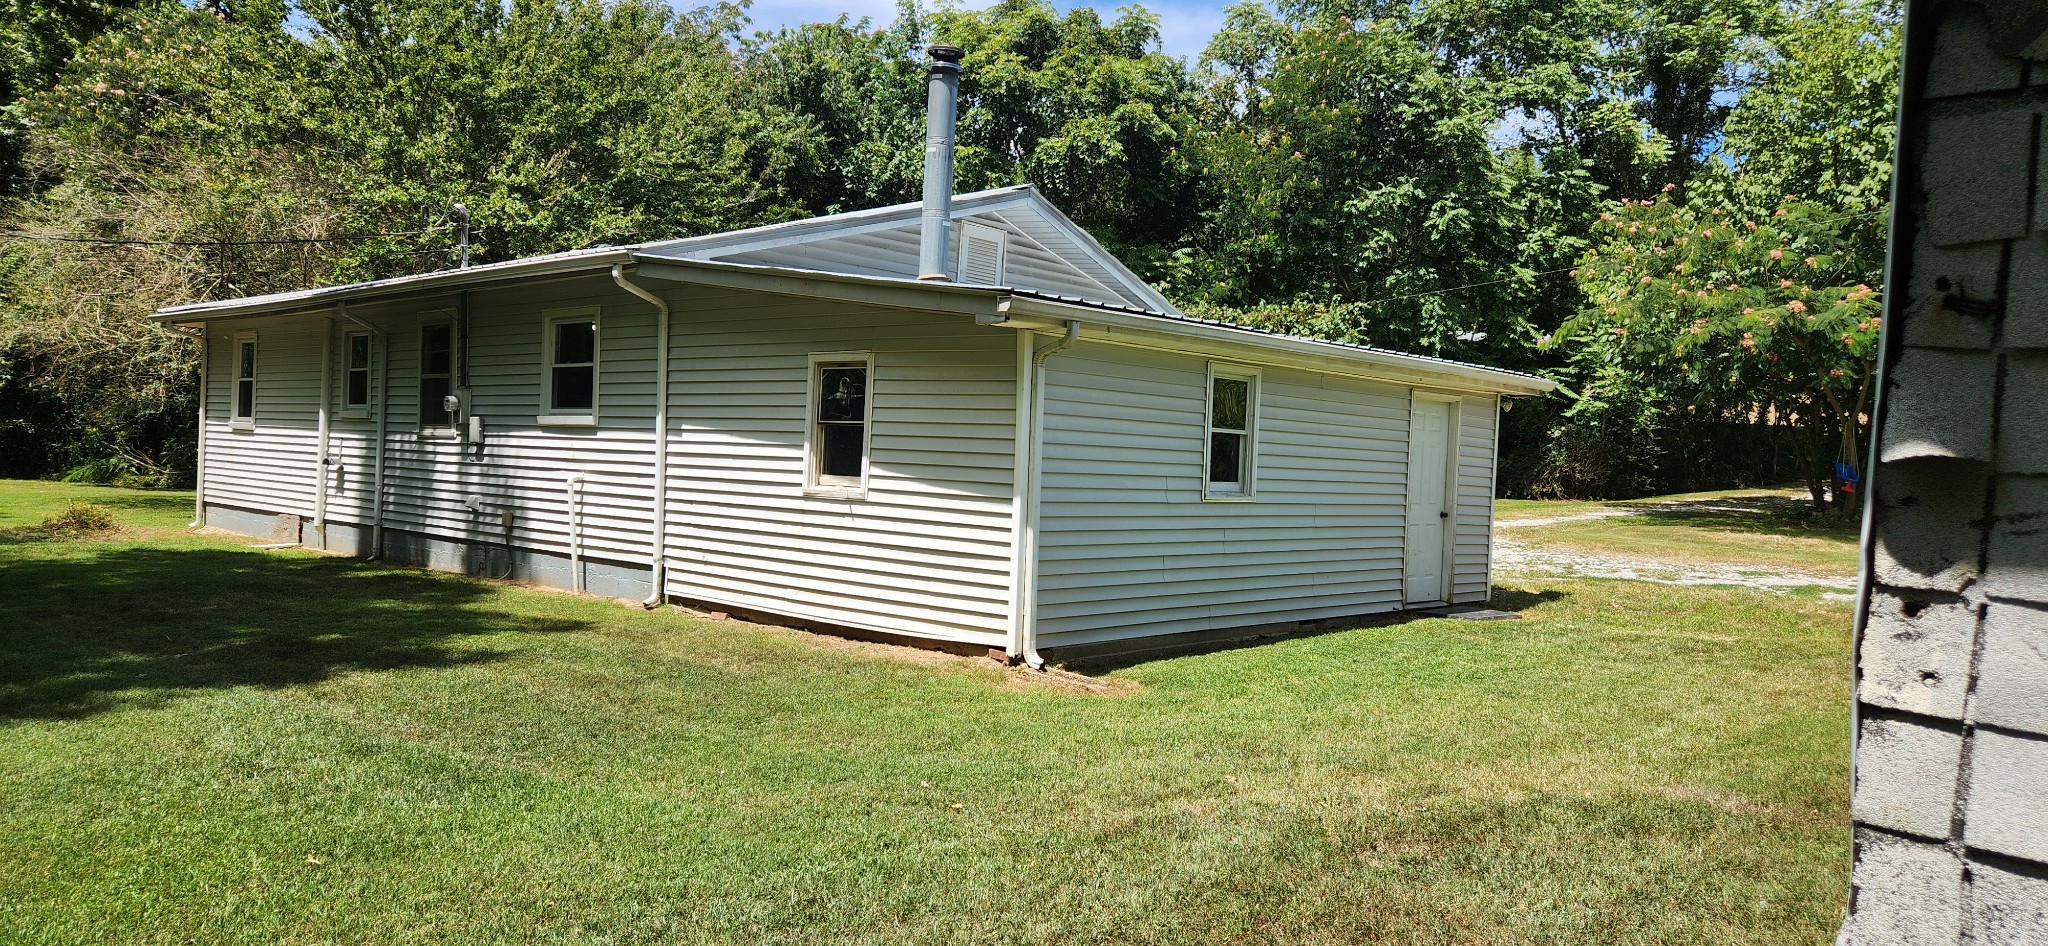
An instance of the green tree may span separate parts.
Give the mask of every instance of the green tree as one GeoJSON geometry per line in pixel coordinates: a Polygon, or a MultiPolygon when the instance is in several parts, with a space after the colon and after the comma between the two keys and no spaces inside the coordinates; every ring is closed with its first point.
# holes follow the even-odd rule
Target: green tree
{"type": "Polygon", "coordinates": [[[1807,484],[1816,503],[1847,498],[1830,490],[1834,462],[1856,464],[1868,439],[1861,419],[1868,410],[1881,306],[1873,275],[1832,208],[1790,201],[1765,217],[1749,218],[1703,198],[1683,203],[1664,198],[1628,204],[1603,218],[1603,238],[1587,253],[1577,274],[1592,306],[1560,327],[1551,343],[1577,342],[1602,360],[1642,377],[1660,379],[1667,393],[1689,413],[1766,416],[1797,426],[1805,433],[1807,484]]]}
{"type": "Polygon", "coordinates": [[[926,14],[906,3],[894,24],[878,30],[865,21],[816,24],[758,37],[749,45],[749,70],[769,102],[800,117],[819,132],[828,169],[822,180],[800,185],[815,213],[914,199],[921,185],[925,102],[925,45],[940,41],[965,50],[957,132],[956,189],[964,191],[1032,182],[1105,243],[1145,266],[1156,248],[1180,239],[1196,209],[1186,196],[1198,186],[1198,170],[1185,147],[1194,126],[1195,88],[1179,62],[1159,51],[1157,18],[1137,7],[1106,23],[1086,6],[1061,15],[1048,0],[1003,0],[981,11],[945,7],[926,14]]]}

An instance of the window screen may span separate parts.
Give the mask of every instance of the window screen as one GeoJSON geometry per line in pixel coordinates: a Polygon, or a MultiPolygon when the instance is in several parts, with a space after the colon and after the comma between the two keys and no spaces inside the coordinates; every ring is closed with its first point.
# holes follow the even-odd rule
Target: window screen
{"type": "Polygon", "coordinates": [[[1250,491],[1250,419],[1253,408],[1251,379],[1219,376],[1211,380],[1209,428],[1209,491],[1213,494],[1231,494],[1248,495],[1250,491]]]}
{"type": "Polygon", "coordinates": [[[423,327],[420,369],[420,387],[419,418],[421,427],[448,427],[454,424],[453,413],[444,406],[445,399],[453,392],[451,380],[452,358],[452,325],[442,324],[423,327]]]}
{"type": "Polygon", "coordinates": [[[369,402],[371,337],[366,333],[351,333],[346,338],[345,355],[344,408],[365,408],[369,402]]]}
{"type": "Polygon", "coordinates": [[[559,412],[590,413],[595,407],[596,383],[597,323],[590,319],[555,321],[551,328],[551,349],[549,410],[559,412]]]}
{"type": "Polygon", "coordinates": [[[816,411],[817,478],[819,482],[830,484],[858,484],[864,475],[868,368],[865,364],[819,365],[818,396],[816,411]]]}
{"type": "Polygon", "coordinates": [[[254,414],[255,388],[256,345],[254,338],[238,339],[235,382],[234,420],[253,420],[254,414]]]}

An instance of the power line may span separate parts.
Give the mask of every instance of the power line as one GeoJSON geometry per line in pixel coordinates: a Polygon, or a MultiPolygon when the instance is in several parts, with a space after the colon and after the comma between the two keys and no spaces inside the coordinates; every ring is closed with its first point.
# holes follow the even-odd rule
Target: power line
{"type": "Polygon", "coordinates": [[[145,240],[96,238],[0,231],[0,238],[76,244],[128,246],[203,247],[299,245],[356,242],[385,238],[422,235],[446,228],[436,227],[422,230],[372,233],[320,238],[267,239],[259,240],[145,240]]]}
{"type": "MultiPolygon", "coordinates": [[[[1562,273],[1581,268],[1578,264],[1532,273],[1527,276],[1508,276],[1490,280],[1406,295],[1359,301],[1354,305],[1379,305],[1444,294],[1482,287],[1525,278],[1534,278],[1562,273]]],[[[1881,209],[1820,219],[1810,222],[1815,225],[1888,213],[1890,209],[1881,209]]]]}

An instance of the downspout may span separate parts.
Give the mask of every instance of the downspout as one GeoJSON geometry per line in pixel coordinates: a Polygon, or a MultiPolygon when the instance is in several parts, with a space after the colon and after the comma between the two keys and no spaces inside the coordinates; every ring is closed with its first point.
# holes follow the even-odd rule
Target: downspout
{"type": "Polygon", "coordinates": [[[322,321],[323,329],[319,403],[317,413],[316,459],[317,484],[314,507],[314,527],[318,537],[319,548],[324,551],[328,547],[326,523],[326,513],[333,461],[330,456],[332,383],[334,321],[331,317],[322,321]]]}
{"type": "Polygon", "coordinates": [[[1023,473],[1019,486],[1024,505],[1018,570],[1017,613],[1009,651],[1033,670],[1043,670],[1046,662],[1037,647],[1038,553],[1044,403],[1044,368],[1050,357],[1079,340],[1080,322],[1069,319],[1064,336],[1033,349],[1028,368],[1029,405],[1026,421],[1027,430],[1019,432],[1026,445],[1023,473]]]}
{"type": "Polygon", "coordinates": [[[207,436],[208,368],[210,357],[210,344],[205,323],[200,323],[196,337],[199,343],[199,371],[196,413],[197,417],[196,438],[194,498],[194,517],[187,527],[196,529],[206,526],[205,497],[205,479],[207,436]]]}
{"type": "Polygon", "coordinates": [[[947,259],[951,217],[951,201],[954,178],[954,147],[958,87],[964,50],[951,46],[935,45],[929,48],[931,60],[928,66],[927,130],[923,183],[919,280],[944,281],[948,279],[947,259]]]}
{"type": "Polygon", "coordinates": [[[381,559],[383,553],[382,532],[384,513],[384,496],[383,483],[389,397],[391,337],[387,332],[376,332],[383,342],[380,355],[375,364],[375,370],[380,374],[377,400],[375,430],[376,441],[373,450],[372,499],[372,535],[370,560],[381,559]]]}
{"type": "Polygon", "coordinates": [[[653,306],[657,314],[656,338],[656,409],[654,423],[654,465],[650,563],[651,593],[641,604],[647,608],[657,607],[665,599],[666,575],[665,541],[668,467],[667,460],[669,436],[668,413],[669,404],[670,308],[666,302],[646,289],[628,280],[622,264],[614,264],[610,271],[616,284],[629,293],[653,306]]]}
{"type": "Polygon", "coordinates": [[[373,355],[371,362],[371,371],[377,378],[378,391],[375,409],[376,418],[374,427],[376,440],[373,447],[372,478],[371,549],[367,559],[374,560],[381,558],[382,552],[381,534],[383,501],[382,483],[389,379],[390,334],[379,327],[353,315],[349,310],[346,302],[337,302],[336,313],[342,318],[361,327],[382,342],[381,352],[373,355]]]}

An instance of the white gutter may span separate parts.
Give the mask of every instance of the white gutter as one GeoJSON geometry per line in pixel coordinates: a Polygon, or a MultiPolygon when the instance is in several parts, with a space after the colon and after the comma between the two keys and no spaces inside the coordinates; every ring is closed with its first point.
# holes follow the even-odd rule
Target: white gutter
{"type": "Polygon", "coordinates": [[[317,410],[316,461],[317,483],[313,518],[320,549],[327,550],[326,512],[333,464],[329,455],[331,439],[331,417],[334,320],[329,318],[322,321],[321,365],[319,399],[317,410]]]}
{"type": "Polygon", "coordinates": [[[180,323],[249,316],[301,312],[341,301],[357,301],[396,294],[401,291],[453,289],[488,284],[510,279],[563,275],[603,268],[632,260],[632,247],[607,247],[554,254],[438,272],[396,277],[367,282],[168,307],[158,310],[149,317],[153,321],[180,323]]]}
{"type": "Polygon", "coordinates": [[[1555,381],[1486,367],[1388,351],[1368,350],[1332,342],[1265,333],[1238,327],[1013,296],[1005,300],[1004,315],[1012,319],[1078,320],[1103,329],[1102,340],[1120,344],[1243,359],[1255,357],[1253,351],[1272,353],[1286,366],[1386,382],[1476,393],[1528,396],[1545,393],[1556,387],[1555,381]]]}
{"type": "Polygon", "coordinates": [[[1017,579],[1015,616],[1008,653],[1021,658],[1032,670],[1043,670],[1046,662],[1037,649],[1038,541],[1044,400],[1044,367],[1052,355],[1074,343],[1080,336],[1080,322],[1069,320],[1063,337],[1034,348],[1027,367],[1018,397],[1029,397],[1028,411],[1019,406],[1026,428],[1018,432],[1024,455],[1018,489],[1023,508],[1016,573],[1017,579]]]}
{"type": "Polygon", "coordinates": [[[655,338],[657,393],[654,424],[653,503],[651,522],[650,576],[652,589],[649,596],[640,603],[647,608],[657,607],[666,597],[666,521],[669,429],[668,418],[669,401],[670,307],[661,298],[627,279],[623,264],[613,264],[611,274],[616,284],[626,291],[655,307],[657,318],[655,338]]]}

